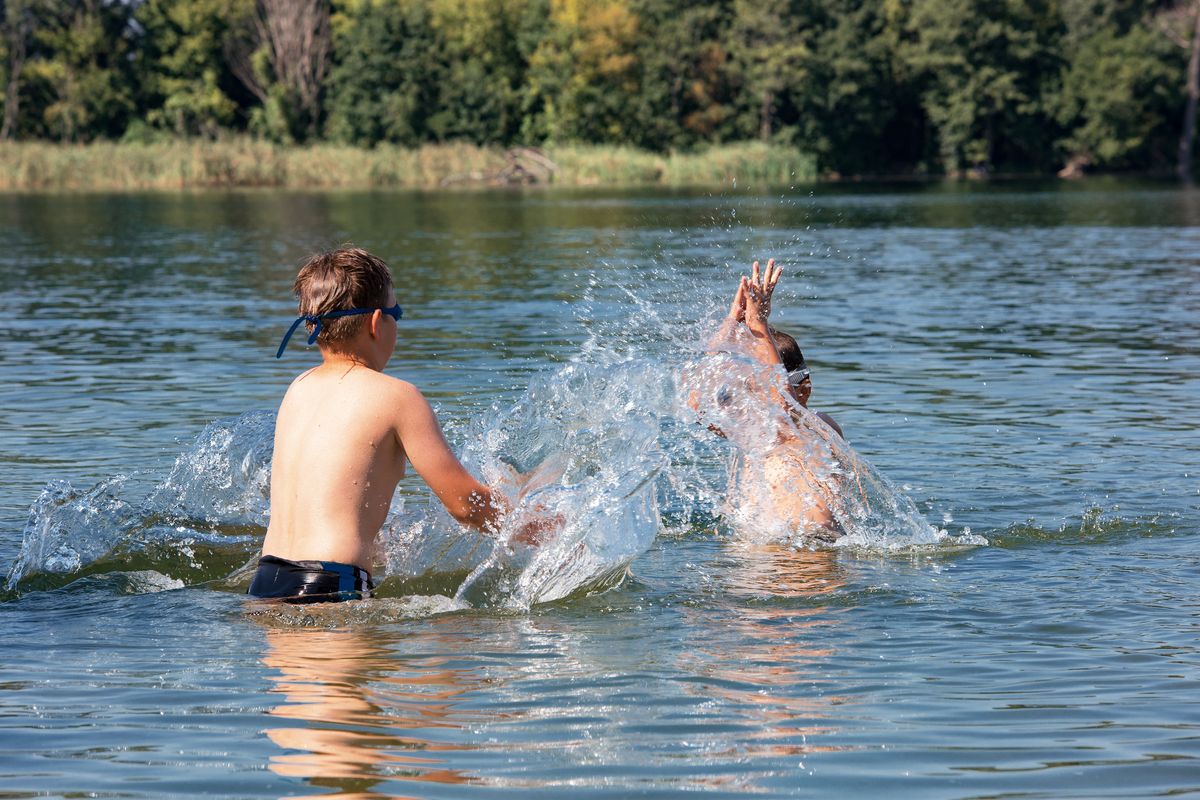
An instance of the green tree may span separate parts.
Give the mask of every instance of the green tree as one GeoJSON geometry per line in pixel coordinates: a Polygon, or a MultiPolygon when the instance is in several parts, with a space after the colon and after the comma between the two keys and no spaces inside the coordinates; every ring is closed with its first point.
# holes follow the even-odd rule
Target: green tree
{"type": "Polygon", "coordinates": [[[145,0],[135,13],[135,19],[142,32],[136,64],[144,92],[143,105],[147,122],[178,134],[215,136],[219,129],[232,123],[238,111],[237,102],[232,98],[234,79],[225,56],[230,28],[247,22],[251,6],[249,0],[145,0]]]}
{"type": "Polygon", "coordinates": [[[818,156],[822,170],[853,174],[909,171],[919,167],[925,155],[927,128],[917,85],[896,55],[906,26],[905,8],[898,2],[877,3],[870,0],[820,0],[811,12],[815,29],[813,55],[809,62],[810,80],[799,91],[793,86],[794,101],[798,107],[799,141],[818,156]]]}
{"type": "Polygon", "coordinates": [[[1067,132],[1057,144],[1070,163],[1111,168],[1129,168],[1137,166],[1164,165],[1172,158],[1174,122],[1182,114],[1183,98],[1178,89],[1178,76],[1183,73],[1183,54],[1155,32],[1139,24],[1122,35],[1109,28],[1100,29],[1081,42],[1062,75],[1062,84],[1051,96],[1057,120],[1067,132]]]}
{"type": "Polygon", "coordinates": [[[1200,0],[1179,0],[1173,3],[1158,3],[1153,20],[1161,32],[1188,54],[1186,70],[1184,74],[1184,109],[1177,150],[1177,162],[1176,171],[1179,178],[1189,183],[1193,180],[1192,168],[1197,109],[1200,104],[1200,0]]]}
{"type": "Polygon", "coordinates": [[[735,72],[735,96],[740,99],[741,113],[740,133],[743,137],[767,140],[778,132],[781,106],[789,101],[791,92],[801,93],[811,79],[810,68],[812,61],[809,20],[790,0],[733,0],[732,13],[727,45],[735,72]]]}
{"type": "Polygon", "coordinates": [[[640,21],[624,0],[550,0],[550,28],[546,37],[529,58],[526,108],[538,109],[523,131],[529,138],[540,140],[621,143],[635,140],[640,123],[633,112],[640,89],[636,47],[640,21]]]}
{"type": "Polygon", "coordinates": [[[519,137],[521,122],[521,87],[525,80],[527,65],[522,49],[526,26],[533,22],[527,13],[530,4],[524,0],[432,0],[432,21],[442,45],[441,52],[446,79],[439,84],[439,106],[429,120],[430,131],[437,140],[461,139],[480,144],[508,143],[519,137]]]}
{"type": "Polygon", "coordinates": [[[36,134],[69,142],[116,136],[123,132],[135,108],[131,62],[132,37],[130,25],[131,5],[117,0],[41,0],[37,8],[36,23],[31,35],[31,54],[25,68],[30,111],[36,115],[29,127],[36,134]]]}
{"type": "Polygon", "coordinates": [[[1147,14],[1153,7],[1162,5],[1164,0],[1059,0],[1059,12],[1065,27],[1061,47],[1068,58],[1088,39],[1097,34],[1107,32],[1119,37],[1127,33],[1134,27],[1142,24],[1147,14]]]}
{"type": "Polygon", "coordinates": [[[30,41],[36,22],[36,6],[34,0],[4,0],[0,5],[0,44],[3,48],[3,63],[5,74],[4,114],[0,129],[0,140],[8,140],[16,134],[20,109],[21,90],[24,68],[29,55],[30,41]]]}
{"type": "Polygon", "coordinates": [[[251,113],[251,128],[265,136],[283,142],[313,138],[318,132],[322,121],[323,97],[331,53],[331,8],[329,0],[255,0],[247,22],[237,26],[226,50],[231,70],[249,91],[259,99],[262,105],[251,113]]]}
{"type": "Polygon", "coordinates": [[[636,55],[640,71],[639,92],[635,99],[636,117],[639,121],[634,144],[653,150],[693,147],[697,144],[733,138],[734,117],[728,53],[722,39],[729,23],[730,11],[725,3],[708,0],[638,0],[630,8],[640,21],[636,55]]]}
{"type": "Polygon", "coordinates": [[[1056,46],[1061,35],[1061,22],[1050,0],[914,0],[907,21],[906,39],[899,45],[899,57],[920,83],[923,110],[936,131],[938,155],[947,173],[955,174],[967,168],[990,170],[996,162],[1029,166],[1045,160],[1050,153],[1054,129],[1040,102],[1044,79],[1058,74],[1061,64],[1056,46]]]}
{"type": "Polygon", "coordinates": [[[441,44],[427,4],[392,0],[369,1],[342,8],[336,23],[332,69],[329,78],[327,133],[337,141],[367,146],[382,142],[415,145],[430,138],[429,117],[436,111],[439,101],[438,87],[445,81],[446,73],[440,56],[441,44]]]}

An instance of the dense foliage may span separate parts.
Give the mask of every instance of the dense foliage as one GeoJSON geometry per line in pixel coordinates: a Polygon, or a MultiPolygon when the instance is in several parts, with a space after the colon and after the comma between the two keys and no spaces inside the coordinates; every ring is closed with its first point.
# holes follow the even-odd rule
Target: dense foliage
{"type": "Polygon", "coordinates": [[[282,143],[330,142],[366,146],[459,141],[484,145],[589,143],[625,145],[662,152],[751,139],[790,144],[815,154],[823,171],[850,174],[1054,170],[1069,162],[1107,169],[1171,169],[1175,163],[1188,106],[1186,82],[1198,1],[1086,0],[3,0],[1,59],[5,88],[2,139],[149,141],[244,132],[282,143]]]}

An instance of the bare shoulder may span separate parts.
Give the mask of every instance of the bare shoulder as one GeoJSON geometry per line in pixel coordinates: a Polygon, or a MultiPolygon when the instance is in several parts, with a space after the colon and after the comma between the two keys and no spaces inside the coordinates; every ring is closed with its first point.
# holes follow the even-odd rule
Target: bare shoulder
{"type": "Polygon", "coordinates": [[[416,386],[409,382],[380,372],[372,371],[365,371],[360,377],[356,387],[357,391],[367,394],[369,400],[394,405],[402,405],[415,402],[424,403],[424,396],[416,386]]]}
{"type": "Polygon", "coordinates": [[[835,420],[828,414],[824,412],[817,412],[817,416],[825,423],[837,433],[840,437],[845,438],[842,430],[835,420]]]}
{"type": "Polygon", "coordinates": [[[356,389],[359,396],[356,400],[361,406],[375,409],[402,429],[412,423],[425,423],[434,417],[430,403],[416,386],[407,381],[390,376],[380,372],[374,372],[364,376],[356,389]]]}
{"type": "Polygon", "coordinates": [[[377,371],[368,369],[357,369],[347,372],[339,370],[323,370],[316,368],[297,376],[289,387],[283,402],[284,406],[295,404],[324,407],[329,411],[330,405],[355,409],[360,415],[368,409],[395,409],[415,404],[422,405],[425,401],[420,391],[410,383],[377,371]]]}

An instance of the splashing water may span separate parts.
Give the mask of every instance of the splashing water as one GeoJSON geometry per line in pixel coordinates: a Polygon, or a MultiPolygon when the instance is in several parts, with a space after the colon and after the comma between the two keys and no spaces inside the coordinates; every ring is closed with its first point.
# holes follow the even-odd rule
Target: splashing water
{"type": "MultiPolygon", "coordinates": [[[[31,508],[19,552],[10,568],[4,588],[8,592],[59,587],[66,583],[61,576],[122,573],[135,569],[163,575],[167,580],[157,584],[170,589],[179,579],[191,583],[219,578],[244,563],[260,540],[256,533],[266,522],[274,413],[257,411],[209,424],[188,449],[179,455],[170,474],[138,503],[124,498],[128,476],[114,476],[87,490],[78,490],[65,480],[47,484],[31,508]]],[[[146,586],[146,581],[134,581],[129,585],[146,586]]]]}
{"type": "Polygon", "coordinates": [[[516,502],[498,537],[460,532],[443,512],[435,523],[426,515],[391,529],[387,547],[389,571],[412,575],[427,571],[471,570],[456,595],[475,604],[520,608],[611,584],[622,577],[631,561],[650,546],[659,528],[655,478],[668,466],[659,442],[659,414],[669,400],[669,388],[660,385],[650,364],[633,360],[620,364],[574,363],[534,380],[522,398],[511,409],[495,409],[474,424],[463,454],[464,464],[516,502]],[[536,518],[561,520],[561,529],[539,547],[515,542],[514,534],[536,518]]]}
{"type": "MultiPolygon", "coordinates": [[[[466,466],[508,497],[512,507],[497,535],[463,530],[428,493],[424,503],[396,498],[380,538],[388,576],[402,582],[444,575],[435,592],[456,608],[468,605],[517,609],[615,585],[663,527],[660,510],[678,520],[725,519],[734,536],[751,541],[809,546],[838,534],[835,545],[879,550],[946,544],[987,544],[978,537],[953,537],[929,525],[912,504],[818,417],[804,408],[777,402],[785,380],[781,369],[756,365],[736,346],[709,354],[703,344],[715,322],[637,288],[624,288],[627,314],[612,314],[613,303],[583,303],[581,320],[591,334],[570,363],[536,378],[512,407],[495,407],[471,423],[461,455],[466,466]],[[555,530],[533,545],[517,533],[538,519],[555,521],[555,530]],[[826,507],[833,524],[817,527],[788,509],[826,507]],[[685,318],[663,319],[670,308],[685,318]]],[[[163,587],[227,578],[256,554],[268,516],[274,413],[257,411],[210,424],[177,459],[171,473],[139,503],[121,498],[127,480],[119,475],[83,492],[60,480],[49,484],[35,502],[5,588],[10,592],[62,586],[81,575],[137,571],[163,579],[128,581],[123,585],[163,587]]]]}
{"type": "Polygon", "coordinates": [[[883,550],[947,544],[980,545],[988,543],[981,536],[953,536],[930,525],[911,502],[815,413],[798,404],[786,390],[786,376],[781,366],[765,367],[748,358],[736,340],[720,352],[701,355],[691,364],[686,390],[699,418],[729,441],[731,454],[727,463],[727,494],[722,510],[739,537],[753,543],[783,542],[808,546],[820,540],[842,548],[854,547],[883,550]]]}
{"type": "Polygon", "coordinates": [[[265,526],[269,515],[270,470],[273,447],[275,412],[251,411],[233,419],[210,424],[197,438],[190,449],[178,457],[169,476],[146,500],[147,507],[176,516],[202,520],[211,524],[265,526]]]}

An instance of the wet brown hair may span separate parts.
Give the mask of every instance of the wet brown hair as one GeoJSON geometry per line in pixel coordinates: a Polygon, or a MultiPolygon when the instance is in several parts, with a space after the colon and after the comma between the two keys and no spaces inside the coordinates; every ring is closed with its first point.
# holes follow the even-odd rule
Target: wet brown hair
{"type": "MultiPolygon", "coordinates": [[[[380,308],[386,306],[393,283],[389,268],[381,259],[360,248],[348,247],[311,256],[302,266],[293,284],[293,292],[297,296],[299,316],[318,316],[329,312],[359,308],[380,308]]],[[[318,344],[330,345],[352,338],[369,317],[364,315],[322,320],[318,344]]],[[[307,328],[311,331],[314,324],[308,323],[307,328]]]]}
{"type": "Polygon", "coordinates": [[[775,343],[785,370],[790,373],[807,367],[803,354],[796,341],[791,335],[771,327],[769,331],[775,343]]]}

